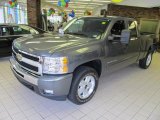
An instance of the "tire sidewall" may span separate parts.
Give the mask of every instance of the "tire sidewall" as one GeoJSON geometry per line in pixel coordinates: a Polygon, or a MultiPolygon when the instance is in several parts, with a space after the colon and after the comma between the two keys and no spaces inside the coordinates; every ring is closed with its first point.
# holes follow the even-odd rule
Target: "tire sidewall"
{"type": "Polygon", "coordinates": [[[81,74],[81,75],[77,80],[76,88],[75,92],[75,96],[78,103],[81,104],[85,103],[91,100],[94,95],[95,94],[98,87],[98,76],[94,70],[89,70],[91,71],[86,71],[81,74]],[[82,79],[86,76],[89,76],[87,75],[93,76],[95,79],[95,86],[93,91],[89,97],[85,99],[81,99],[78,94],[78,87],[82,79]]]}
{"type": "Polygon", "coordinates": [[[145,61],[145,64],[146,68],[147,68],[151,65],[152,61],[153,54],[150,50],[147,54],[145,61]],[[148,57],[151,53],[151,60],[149,64],[149,65],[147,65],[147,61],[148,57]]]}

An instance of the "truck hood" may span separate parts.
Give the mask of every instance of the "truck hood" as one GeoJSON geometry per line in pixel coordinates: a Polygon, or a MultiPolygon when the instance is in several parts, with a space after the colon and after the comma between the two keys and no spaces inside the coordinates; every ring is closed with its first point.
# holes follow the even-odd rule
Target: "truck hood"
{"type": "Polygon", "coordinates": [[[41,35],[33,35],[35,36],[30,35],[19,38],[18,39],[14,41],[14,46],[20,50],[27,52],[31,54],[33,54],[41,56],[49,56],[56,52],[61,51],[65,51],[65,49],[71,48],[77,46],[86,45],[88,42],[95,41],[94,38],[89,38],[80,36],[70,35],[58,35],[45,34],[41,35]]]}

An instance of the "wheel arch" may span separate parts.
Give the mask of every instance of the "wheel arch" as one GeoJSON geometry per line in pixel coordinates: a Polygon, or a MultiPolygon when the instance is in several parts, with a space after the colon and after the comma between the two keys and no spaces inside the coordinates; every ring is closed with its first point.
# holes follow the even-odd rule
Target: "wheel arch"
{"type": "Polygon", "coordinates": [[[97,73],[100,78],[102,71],[102,64],[101,60],[98,59],[96,60],[89,61],[79,65],[74,69],[73,73],[74,75],[74,73],[79,67],[84,66],[90,67],[96,70],[97,73]]]}

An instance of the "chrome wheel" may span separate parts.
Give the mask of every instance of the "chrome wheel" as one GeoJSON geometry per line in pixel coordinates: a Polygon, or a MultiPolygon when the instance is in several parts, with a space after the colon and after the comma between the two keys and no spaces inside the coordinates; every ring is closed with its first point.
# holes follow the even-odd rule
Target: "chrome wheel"
{"type": "Polygon", "coordinates": [[[80,82],[78,86],[78,95],[80,99],[85,99],[89,97],[93,92],[95,88],[96,81],[94,77],[95,76],[88,75],[84,77],[80,82]]]}
{"type": "Polygon", "coordinates": [[[152,54],[150,53],[147,58],[146,63],[147,66],[149,66],[152,60],[152,54]]]}

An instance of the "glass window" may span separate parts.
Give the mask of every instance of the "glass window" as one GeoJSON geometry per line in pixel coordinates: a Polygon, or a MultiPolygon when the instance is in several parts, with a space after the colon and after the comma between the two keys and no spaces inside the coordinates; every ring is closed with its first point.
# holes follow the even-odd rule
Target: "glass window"
{"type": "Polygon", "coordinates": [[[21,3],[16,6],[18,7],[11,8],[6,0],[0,0],[4,2],[0,2],[0,23],[12,23],[21,24],[25,24],[29,23],[27,21],[27,7],[26,0],[22,0],[24,1],[22,2],[21,3]]]}
{"type": "Polygon", "coordinates": [[[79,32],[82,31],[83,26],[84,24],[84,20],[78,20],[72,24],[68,29],[67,32],[71,33],[75,32],[79,32]]]}
{"type": "Polygon", "coordinates": [[[113,26],[111,30],[111,34],[114,35],[121,35],[122,30],[126,29],[125,28],[125,22],[122,20],[120,20],[116,22],[113,26]]]}
{"type": "Polygon", "coordinates": [[[0,23],[4,23],[4,17],[3,6],[0,6],[0,17],[1,15],[0,19],[0,23]]]}
{"type": "Polygon", "coordinates": [[[129,21],[129,29],[131,32],[131,37],[137,37],[137,22],[135,21],[129,21]]]}
{"type": "Polygon", "coordinates": [[[110,20],[104,19],[100,18],[102,19],[96,18],[82,18],[74,21],[73,22],[71,25],[68,26],[67,24],[67,28],[63,28],[65,29],[65,33],[68,34],[82,35],[88,37],[99,39],[100,39],[103,34],[108,26],[110,22],[110,20]]]}
{"type": "Polygon", "coordinates": [[[15,26],[13,27],[14,35],[26,34],[30,34],[30,30],[26,27],[15,26]]]}
{"type": "Polygon", "coordinates": [[[10,35],[10,29],[7,27],[1,27],[2,35],[2,36],[6,36],[10,35]]]}
{"type": "Polygon", "coordinates": [[[22,25],[18,26],[15,26],[13,27],[14,35],[27,34],[39,34],[39,32],[32,28],[28,26],[22,25]]]}

